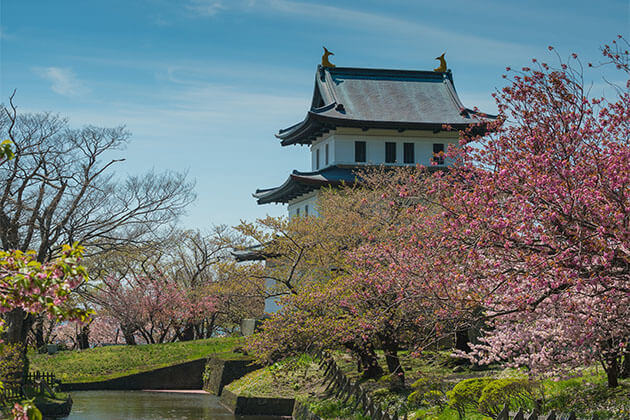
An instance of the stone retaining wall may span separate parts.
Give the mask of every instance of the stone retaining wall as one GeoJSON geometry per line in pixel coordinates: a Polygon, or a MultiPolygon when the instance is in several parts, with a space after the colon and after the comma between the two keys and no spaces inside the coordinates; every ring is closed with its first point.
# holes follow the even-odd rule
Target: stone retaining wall
{"type": "Polygon", "coordinates": [[[171,366],[108,380],[95,382],[71,383],[65,383],[61,385],[61,391],[67,391],[92,390],[127,390],[160,389],[200,390],[203,386],[202,376],[207,359],[203,358],[171,366]]]}
{"type": "Polygon", "coordinates": [[[245,397],[236,395],[228,389],[224,389],[221,396],[221,403],[235,415],[250,415],[263,416],[286,417],[292,416],[295,400],[286,398],[275,398],[245,397]]]}
{"type": "Polygon", "coordinates": [[[293,411],[292,416],[294,420],[323,420],[318,416],[311,412],[306,404],[302,402],[296,401],[294,407],[293,411]]]}
{"type": "Polygon", "coordinates": [[[213,357],[209,359],[205,369],[206,372],[204,380],[203,389],[214,395],[221,395],[224,386],[242,377],[248,373],[260,368],[260,366],[253,364],[251,359],[237,360],[225,360],[213,357]]]}

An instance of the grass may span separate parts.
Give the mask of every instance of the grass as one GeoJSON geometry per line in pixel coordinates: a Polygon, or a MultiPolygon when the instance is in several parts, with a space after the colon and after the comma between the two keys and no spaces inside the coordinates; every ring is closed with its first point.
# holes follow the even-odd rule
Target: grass
{"type": "Polygon", "coordinates": [[[228,337],[182,342],[160,344],[129,346],[111,346],[101,347],[79,351],[62,351],[53,355],[29,353],[30,371],[45,371],[54,373],[56,377],[66,383],[77,382],[92,382],[115,378],[168,366],[206,357],[214,353],[230,353],[237,347],[242,345],[244,339],[228,337]]]}
{"type": "Polygon", "coordinates": [[[318,365],[310,355],[302,355],[301,357],[288,359],[250,373],[226,386],[228,390],[240,396],[249,397],[285,398],[312,397],[319,394],[323,391],[321,386],[322,372],[318,370],[318,365]]]}
{"type": "MultiPolygon", "coordinates": [[[[454,368],[453,360],[448,356],[448,352],[428,352],[420,358],[413,358],[403,353],[402,362],[405,369],[407,384],[412,384],[420,377],[435,385],[429,389],[439,389],[442,397],[432,401],[425,401],[419,405],[415,404],[407,399],[413,389],[409,388],[396,393],[389,391],[387,375],[379,380],[361,380],[356,369],[356,363],[348,353],[336,352],[334,356],[339,367],[354,381],[359,380],[363,388],[369,391],[373,400],[400,413],[407,412],[409,419],[452,420],[459,420],[457,412],[447,406],[448,400],[445,393],[461,380],[481,376],[503,377],[518,375],[518,371],[510,369],[503,370],[496,366],[491,369],[481,371],[468,368],[454,368]]],[[[596,413],[600,419],[630,419],[630,380],[620,380],[621,386],[614,389],[608,389],[605,375],[596,369],[585,369],[573,378],[559,381],[550,379],[543,380],[534,398],[543,400],[543,412],[547,413],[552,410],[561,413],[575,412],[578,418],[589,418],[596,413]]],[[[309,400],[311,410],[324,419],[364,420],[363,416],[353,412],[354,402],[352,398],[346,404],[330,395],[324,395],[316,399],[309,400]]],[[[492,418],[470,409],[466,413],[466,420],[492,420],[492,418]]],[[[387,372],[382,355],[379,354],[382,367],[387,372]]]]}
{"type": "Polygon", "coordinates": [[[620,386],[612,389],[608,388],[606,378],[603,373],[589,372],[580,377],[559,381],[553,381],[549,380],[544,382],[544,387],[546,395],[545,410],[568,411],[573,411],[584,417],[590,417],[596,413],[599,419],[630,419],[630,379],[619,379],[620,386]]]}

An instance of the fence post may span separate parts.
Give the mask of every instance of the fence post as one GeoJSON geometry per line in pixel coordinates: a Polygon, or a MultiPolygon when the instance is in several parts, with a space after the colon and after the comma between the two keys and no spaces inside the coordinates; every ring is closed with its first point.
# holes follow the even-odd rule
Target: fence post
{"type": "Polygon", "coordinates": [[[538,420],[538,412],[536,408],[534,408],[531,413],[527,418],[527,420],[538,420]]]}
{"type": "Polygon", "coordinates": [[[509,420],[509,409],[508,404],[505,404],[504,408],[499,413],[496,418],[495,420],[509,420]]]}

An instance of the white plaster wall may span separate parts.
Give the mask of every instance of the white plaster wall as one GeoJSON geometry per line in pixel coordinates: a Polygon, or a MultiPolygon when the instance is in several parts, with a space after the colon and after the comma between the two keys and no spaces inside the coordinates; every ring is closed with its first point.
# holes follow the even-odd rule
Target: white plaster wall
{"type": "Polygon", "coordinates": [[[308,216],[318,216],[317,205],[318,191],[313,191],[313,192],[300,196],[288,202],[288,212],[290,218],[297,216],[297,210],[299,207],[300,216],[305,216],[305,206],[308,206],[308,216]]]}
{"type": "Polygon", "coordinates": [[[320,161],[319,170],[329,166],[334,165],[335,157],[335,147],[334,136],[327,132],[327,134],[313,142],[310,147],[311,151],[311,171],[317,171],[317,150],[321,151],[320,152],[320,161]],[[329,148],[329,161],[328,165],[326,163],[326,144],[329,148]]]}
{"type": "MultiPolygon", "coordinates": [[[[431,166],[431,160],[433,156],[433,143],[444,143],[446,152],[449,143],[457,146],[458,140],[456,132],[440,132],[435,134],[430,131],[405,131],[401,133],[395,130],[371,130],[363,131],[359,129],[339,129],[326,134],[311,144],[312,166],[311,171],[317,171],[316,158],[318,149],[320,152],[320,170],[327,166],[343,164],[348,165],[358,164],[354,161],[354,141],[366,141],[366,164],[385,164],[385,142],[396,142],[396,165],[402,165],[404,156],[404,143],[414,143],[415,160],[414,164],[420,164],[426,166],[431,166]],[[325,165],[325,144],[329,144],[329,165],[325,165]]],[[[446,159],[445,164],[450,164],[446,159]]]]}

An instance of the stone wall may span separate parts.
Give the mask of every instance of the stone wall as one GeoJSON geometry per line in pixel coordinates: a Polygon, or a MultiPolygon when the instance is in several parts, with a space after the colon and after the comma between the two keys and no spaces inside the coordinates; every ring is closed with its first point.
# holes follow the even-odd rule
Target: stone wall
{"type": "Polygon", "coordinates": [[[272,416],[277,417],[292,416],[295,400],[286,398],[275,398],[245,397],[236,395],[228,389],[224,389],[221,396],[221,403],[235,415],[239,415],[272,416]]]}
{"type": "Polygon", "coordinates": [[[292,414],[293,420],[322,420],[320,417],[310,411],[306,403],[304,403],[296,400],[292,414]]]}
{"type": "Polygon", "coordinates": [[[224,360],[220,358],[210,358],[207,363],[205,369],[203,389],[208,392],[214,395],[221,395],[224,386],[240,378],[248,373],[260,368],[260,366],[253,364],[251,359],[235,360],[224,360]]]}
{"type": "Polygon", "coordinates": [[[207,359],[203,358],[180,364],[108,380],[95,382],[75,383],[66,383],[61,385],[61,391],[94,390],[131,390],[154,389],[161,389],[198,390],[202,389],[203,383],[202,376],[207,359]]]}

